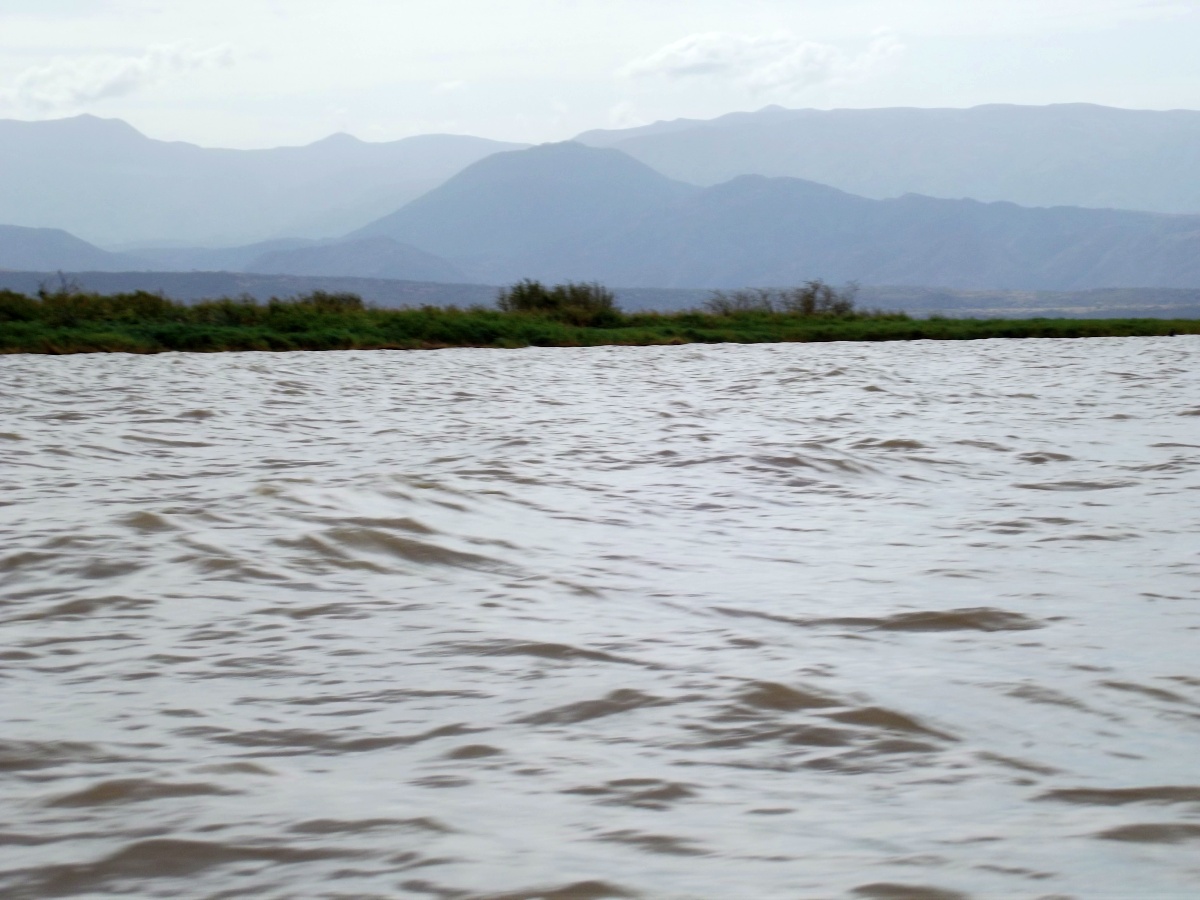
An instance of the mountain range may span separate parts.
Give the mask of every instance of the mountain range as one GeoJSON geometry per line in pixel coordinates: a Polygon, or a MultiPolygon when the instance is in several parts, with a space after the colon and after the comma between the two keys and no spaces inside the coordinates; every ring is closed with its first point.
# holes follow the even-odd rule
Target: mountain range
{"type": "Polygon", "coordinates": [[[186,143],[152,140],[122,121],[85,116],[38,122],[0,120],[0,222],[13,225],[61,228],[91,242],[112,248],[140,244],[239,244],[284,237],[333,238],[393,210],[440,183],[469,164],[495,152],[525,146],[465,136],[425,135],[387,143],[367,143],[342,133],[306,146],[256,150],[209,149],[186,143]]]}
{"type": "Polygon", "coordinates": [[[585,132],[575,139],[588,145],[617,148],[667,176],[698,185],[714,185],[745,174],[804,178],[877,200],[915,193],[941,198],[1007,201],[1029,206],[1066,205],[1179,213],[1200,212],[1200,111],[1157,111],[1120,109],[1087,104],[1060,104],[1045,106],[988,105],[965,109],[898,108],[817,110],[770,107],[755,112],[733,113],[710,121],[678,120],[629,129],[585,132]]]}
{"type": "Polygon", "coordinates": [[[1119,287],[1200,288],[1200,214],[1200,179],[1200,112],[1153,113],[1069,104],[1056,107],[982,107],[966,110],[763,110],[702,122],[681,120],[621,131],[589,132],[576,141],[528,147],[454,136],[430,136],[374,145],[340,135],[306,147],[230,152],[150,140],[121,122],[84,117],[39,123],[0,121],[0,223],[0,269],[45,271],[223,271],[269,275],[498,284],[529,276],[545,280],[598,280],[621,287],[698,289],[792,284],[813,278],[883,285],[973,290],[1072,291],[1119,287]],[[158,235],[157,246],[125,246],[95,234],[158,235]],[[1102,208],[1112,196],[1146,209],[1102,208]],[[1071,205],[1043,205],[1047,196],[1075,197],[1071,205]],[[204,246],[223,227],[227,246],[204,246]]]}
{"type": "Polygon", "coordinates": [[[308,276],[376,278],[455,283],[468,280],[455,265],[433,254],[385,237],[332,240],[287,239],[226,248],[161,248],[119,253],[105,251],[62,230],[0,225],[0,270],[64,272],[228,272],[308,276]]]}
{"type": "MultiPolygon", "coordinates": [[[[90,247],[93,269],[204,268],[206,258],[211,266],[268,274],[376,277],[499,284],[528,276],[549,281],[596,280],[619,286],[670,288],[723,288],[793,284],[810,279],[976,290],[1082,290],[1105,287],[1200,287],[1200,216],[1064,207],[1034,208],[1003,202],[940,199],[911,194],[888,200],[873,200],[802,179],[748,175],[706,188],[669,179],[618,150],[568,142],[494,154],[471,165],[441,186],[340,240],[273,242],[223,250],[162,250],[138,261],[134,253],[108,254],[90,247]]],[[[24,248],[40,233],[57,249],[82,248],[61,232],[24,232],[24,248]]],[[[27,268],[15,263],[0,233],[0,267],[27,268]]],[[[39,257],[43,262],[58,260],[48,250],[39,257]]]]}
{"type": "Polygon", "coordinates": [[[567,142],[500,154],[484,159],[417,200],[357,232],[357,236],[386,236],[445,257],[475,280],[501,282],[527,276],[549,280],[598,280],[617,285],[681,288],[787,285],[813,278],[893,285],[938,285],[951,288],[1071,290],[1123,286],[1200,287],[1200,217],[1071,207],[1041,208],[911,195],[876,201],[802,179],[744,176],[707,188],[672,180],[616,150],[567,142]]]}

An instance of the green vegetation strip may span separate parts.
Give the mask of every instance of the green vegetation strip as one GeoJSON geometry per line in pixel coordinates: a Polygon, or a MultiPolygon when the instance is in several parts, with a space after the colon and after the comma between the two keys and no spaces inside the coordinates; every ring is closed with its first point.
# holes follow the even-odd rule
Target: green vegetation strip
{"type": "Polygon", "coordinates": [[[571,298],[570,291],[545,290],[546,301],[514,302],[512,292],[538,284],[527,282],[501,294],[501,308],[424,308],[395,310],[368,308],[354,295],[316,293],[305,297],[259,304],[249,300],[216,300],[184,305],[147,292],[106,296],[67,290],[32,297],[0,290],[0,353],[65,353],[196,351],[399,349],[470,347],[582,346],[835,341],[956,340],[995,338],[1063,338],[1200,334],[1200,320],[1126,319],[1004,319],[912,318],[902,313],[860,312],[843,303],[810,309],[798,301],[793,308],[772,308],[770,303],[728,304],[729,297],[722,295],[704,311],[668,313],[621,313],[604,289],[592,285],[596,297],[571,298]]]}

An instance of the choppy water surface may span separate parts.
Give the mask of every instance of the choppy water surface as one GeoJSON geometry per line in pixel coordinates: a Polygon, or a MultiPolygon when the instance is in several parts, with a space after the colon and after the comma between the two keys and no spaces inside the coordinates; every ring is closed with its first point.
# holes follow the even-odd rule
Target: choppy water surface
{"type": "Polygon", "coordinates": [[[1152,339],[335,353],[0,358],[0,691],[0,893],[7,896],[724,898],[1197,897],[1200,880],[1200,339],[1152,339]]]}

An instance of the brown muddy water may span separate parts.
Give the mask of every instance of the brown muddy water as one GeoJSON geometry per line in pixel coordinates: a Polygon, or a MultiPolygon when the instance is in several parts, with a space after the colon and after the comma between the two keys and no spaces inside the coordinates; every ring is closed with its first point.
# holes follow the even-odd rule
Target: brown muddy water
{"type": "Polygon", "coordinates": [[[507,898],[1197,898],[1200,884],[1200,338],[624,348],[0,358],[0,892],[4,897],[507,898]]]}

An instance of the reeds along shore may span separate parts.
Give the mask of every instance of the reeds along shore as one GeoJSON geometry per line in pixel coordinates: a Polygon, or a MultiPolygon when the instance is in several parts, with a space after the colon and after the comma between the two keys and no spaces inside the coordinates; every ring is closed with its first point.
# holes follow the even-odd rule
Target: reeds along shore
{"type": "Polygon", "coordinates": [[[845,293],[815,298],[799,289],[716,294],[705,310],[670,313],[625,313],[618,309],[610,293],[598,285],[543,287],[536,282],[523,282],[501,292],[499,308],[369,309],[356,295],[319,293],[260,304],[248,299],[224,299],[185,304],[144,292],[106,296],[66,289],[29,296],[0,290],[0,353],[44,353],[203,351],[385,349],[552,346],[641,345],[734,342],[872,341],[927,339],[950,340],[993,338],[1140,336],[1200,333],[1200,320],[1126,319],[989,319],[913,318],[903,313],[861,312],[844,303],[845,293]]]}

